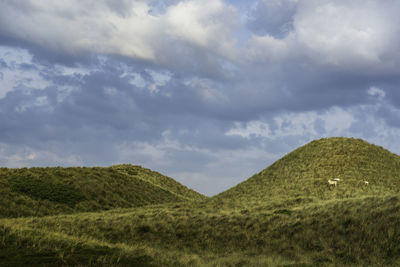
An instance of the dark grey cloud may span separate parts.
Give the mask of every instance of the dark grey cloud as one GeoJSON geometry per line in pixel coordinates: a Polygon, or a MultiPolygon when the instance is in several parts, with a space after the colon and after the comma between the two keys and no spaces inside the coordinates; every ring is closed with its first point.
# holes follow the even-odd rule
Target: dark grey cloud
{"type": "Polygon", "coordinates": [[[249,13],[250,18],[247,25],[250,30],[255,33],[259,35],[271,35],[277,38],[282,38],[286,36],[290,32],[293,30],[293,21],[297,6],[298,2],[292,0],[272,1],[268,1],[262,0],[257,2],[255,6],[249,13]]]}
{"type": "Polygon", "coordinates": [[[0,59],[0,67],[3,68],[7,68],[7,63],[2,59],[0,59]]]}
{"type": "Polygon", "coordinates": [[[294,1],[289,0],[253,1],[248,6],[239,1],[210,1],[206,4],[201,0],[181,1],[99,1],[89,10],[83,9],[90,1],[62,3],[49,1],[33,2],[20,0],[0,2],[0,164],[5,166],[88,165],[108,165],[118,163],[140,164],[165,173],[204,193],[215,194],[230,187],[264,168],[284,154],[313,139],[330,136],[356,136],[399,152],[400,118],[399,68],[400,52],[397,46],[400,29],[396,13],[398,2],[356,1],[294,1]],[[44,32],[39,30],[46,25],[52,26],[44,32]],[[60,27],[68,22],[63,33],[60,27]]]}

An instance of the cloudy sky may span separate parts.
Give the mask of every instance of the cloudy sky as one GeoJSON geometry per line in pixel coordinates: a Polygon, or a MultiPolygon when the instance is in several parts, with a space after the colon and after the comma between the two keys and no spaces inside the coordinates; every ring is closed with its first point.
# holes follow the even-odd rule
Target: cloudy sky
{"type": "Polygon", "coordinates": [[[400,19],[400,2],[396,0],[185,0],[117,0],[0,0],[0,166],[11,167],[34,166],[106,166],[122,163],[137,164],[163,173],[204,194],[214,195],[246,179],[297,147],[315,139],[332,136],[344,136],[361,138],[400,154],[400,19]]]}

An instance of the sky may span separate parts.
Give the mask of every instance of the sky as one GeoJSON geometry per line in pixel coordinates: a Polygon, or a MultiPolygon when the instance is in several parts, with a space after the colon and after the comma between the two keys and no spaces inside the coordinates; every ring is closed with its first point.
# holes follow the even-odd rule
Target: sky
{"type": "Polygon", "coordinates": [[[211,196],[228,189],[265,168],[290,151],[315,139],[336,136],[361,138],[400,155],[400,33],[399,0],[357,0],[164,0],[75,0],[63,1],[41,0],[0,0],[0,166],[9,167],[52,166],[107,166],[124,163],[139,165],[162,173],[201,193],[211,196]]]}

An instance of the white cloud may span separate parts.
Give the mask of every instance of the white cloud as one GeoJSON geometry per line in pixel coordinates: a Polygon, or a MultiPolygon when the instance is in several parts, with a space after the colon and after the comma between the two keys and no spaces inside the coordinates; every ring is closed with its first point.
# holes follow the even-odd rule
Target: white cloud
{"type": "Polygon", "coordinates": [[[32,166],[77,166],[82,165],[82,161],[77,156],[69,155],[65,155],[61,153],[57,153],[50,151],[33,148],[29,146],[8,144],[4,143],[0,143],[0,163],[2,166],[6,166],[10,168],[16,168],[32,166]]]}
{"type": "Polygon", "coordinates": [[[29,70],[15,69],[16,70],[2,69],[2,71],[0,67],[0,71],[3,73],[1,81],[0,95],[0,99],[4,98],[8,92],[12,91],[16,88],[25,88],[44,89],[52,84],[52,83],[44,79],[39,75],[37,71],[33,70],[29,70]]]}
{"type": "Polygon", "coordinates": [[[337,136],[345,134],[346,132],[356,120],[351,110],[347,110],[337,107],[333,107],[326,111],[318,113],[314,111],[308,112],[291,112],[280,114],[272,118],[275,128],[271,126],[272,122],[268,123],[263,121],[252,121],[245,123],[235,123],[233,128],[224,133],[229,136],[234,135],[240,136],[244,138],[261,137],[274,140],[284,137],[297,136],[311,136],[317,138],[322,135],[314,128],[317,121],[323,122],[324,134],[331,136],[337,136]]]}
{"type": "MultiPolygon", "coordinates": [[[[7,93],[17,90],[22,90],[26,95],[30,95],[32,90],[42,90],[51,87],[55,87],[57,91],[57,101],[61,102],[72,92],[78,88],[67,84],[63,85],[54,85],[56,84],[45,76],[51,71],[60,75],[67,76],[76,74],[83,75],[90,73],[90,70],[79,66],[75,67],[67,67],[59,65],[51,66],[42,65],[34,62],[32,54],[24,49],[4,46],[0,46],[0,58],[5,62],[7,66],[0,66],[0,73],[2,73],[2,77],[0,77],[0,100],[6,97],[7,93]]],[[[15,108],[20,112],[24,111],[29,107],[42,107],[47,105],[48,101],[44,101],[46,97],[38,97],[15,108]]]]}
{"type": "Polygon", "coordinates": [[[104,93],[110,96],[112,96],[116,95],[118,91],[117,90],[115,87],[104,87],[104,93]]]}
{"type": "Polygon", "coordinates": [[[353,67],[360,64],[376,64],[380,62],[385,51],[390,48],[391,44],[396,38],[395,32],[392,19],[392,16],[388,16],[387,10],[380,7],[381,3],[376,1],[343,1],[312,0],[308,1],[300,2],[298,11],[295,16],[294,23],[294,29],[298,42],[309,49],[327,63],[342,66],[346,64],[353,67]]]}
{"type": "Polygon", "coordinates": [[[185,85],[194,89],[199,97],[209,103],[215,103],[219,100],[222,101],[224,100],[224,96],[219,89],[220,89],[217,83],[213,82],[212,80],[199,78],[197,77],[192,77],[190,78],[185,80],[184,83],[185,85]]]}
{"type": "Polygon", "coordinates": [[[211,52],[215,50],[219,55],[232,57],[234,53],[233,40],[230,36],[230,29],[235,23],[235,10],[219,0],[205,2],[197,0],[185,1],[168,7],[165,13],[155,16],[151,14],[151,3],[144,0],[125,2],[123,12],[112,7],[113,3],[105,1],[82,0],[61,1],[41,0],[22,0],[18,1],[0,1],[0,34],[14,38],[18,38],[55,51],[62,51],[74,55],[82,53],[96,53],[117,54],[130,57],[157,61],[169,50],[174,50],[173,40],[188,42],[211,52]]]}
{"type": "Polygon", "coordinates": [[[377,87],[370,87],[367,91],[368,95],[372,96],[376,96],[378,99],[382,100],[386,95],[385,91],[384,91],[381,89],[377,87]]]}
{"type": "MultiPolygon", "coordinates": [[[[351,71],[368,71],[375,73],[388,70],[397,71],[400,54],[396,45],[400,41],[398,36],[400,21],[394,10],[398,10],[400,6],[397,1],[388,1],[384,3],[379,1],[364,1],[358,0],[354,1],[309,0],[305,1],[297,1],[291,24],[292,28],[281,39],[268,34],[260,36],[253,34],[248,40],[245,53],[250,62],[267,61],[276,61],[282,63],[296,61],[300,57],[304,60],[308,60],[313,64],[330,65],[351,71]]],[[[282,7],[284,1],[269,1],[267,6],[282,7]]],[[[274,16],[270,15],[270,20],[274,21],[274,16]]],[[[288,12],[283,7],[282,13],[288,12]]],[[[263,25],[267,29],[270,25],[263,25]]],[[[275,16],[279,19],[279,13],[275,16]]],[[[265,12],[269,13],[268,8],[265,12]]]]}
{"type": "Polygon", "coordinates": [[[251,121],[244,124],[243,126],[241,123],[235,122],[235,127],[226,132],[226,135],[230,136],[235,135],[241,136],[241,137],[245,138],[249,138],[253,136],[258,137],[271,137],[271,132],[268,124],[260,121],[251,121]]]}
{"type": "Polygon", "coordinates": [[[171,139],[169,130],[162,133],[162,139],[156,143],[152,143],[144,141],[128,142],[122,142],[116,146],[119,153],[120,161],[121,159],[123,163],[127,158],[130,162],[132,161],[141,164],[149,166],[155,166],[153,165],[163,166],[167,165],[171,163],[167,156],[167,150],[171,149],[180,150],[182,149],[181,144],[176,140],[171,139]]]}
{"type": "Polygon", "coordinates": [[[145,70],[152,76],[154,82],[148,86],[149,89],[151,93],[157,93],[161,90],[158,88],[164,85],[171,79],[172,75],[171,73],[167,71],[161,72],[155,71],[148,69],[149,70],[145,70]]]}
{"type": "Polygon", "coordinates": [[[275,38],[269,35],[261,36],[253,35],[248,44],[247,49],[247,56],[250,61],[269,61],[271,60],[280,61],[286,57],[290,51],[289,48],[290,43],[287,38],[283,40],[275,38]]]}
{"type": "Polygon", "coordinates": [[[80,66],[72,67],[64,66],[57,64],[54,67],[55,71],[61,74],[62,75],[67,75],[65,76],[77,74],[80,75],[88,75],[93,70],[80,66]]]}
{"type": "Polygon", "coordinates": [[[24,68],[23,65],[32,65],[32,55],[24,49],[12,48],[10,47],[0,46],[0,59],[4,60],[7,65],[5,68],[0,65],[0,71],[2,74],[1,80],[0,95],[0,99],[4,98],[8,92],[12,91],[16,88],[25,88],[44,89],[52,84],[51,82],[43,78],[40,74],[40,69],[30,68],[24,68]]]}
{"type": "Polygon", "coordinates": [[[335,107],[333,107],[327,112],[318,116],[320,118],[325,122],[325,129],[329,134],[330,135],[343,135],[351,126],[356,120],[353,115],[351,110],[346,110],[341,108],[335,107]]]}
{"type": "Polygon", "coordinates": [[[6,63],[12,67],[16,65],[25,64],[23,63],[30,64],[32,60],[32,55],[25,49],[17,48],[6,46],[0,46],[0,58],[6,62],[4,63],[6,63]]]}
{"type": "Polygon", "coordinates": [[[29,109],[35,108],[39,108],[45,111],[49,112],[53,111],[53,107],[50,104],[48,100],[47,96],[40,96],[33,99],[30,99],[30,101],[26,101],[22,103],[21,103],[15,107],[15,111],[20,112],[25,112],[29,109]]]}
{"type": "Polygon", "coordinates": [[[144,88],[146,86],[146,82],[143,78],[139,73],[134,73],[129,75],[131,78],[129,79],[129,83],[136,86],[140,88],[144,88]]]}
{"type": "Polygon", "coordinates": [[[149,90],[151,94],[159,93],[160,91],[160,87],[164,86],[165,85],[171,80],[172,74],[171,72],[167,71],[156,71],[151,69],[147,69],[143,70],[149,75],[150,75],[151,79],[147,80],[145,80],[141,74],[127,68],[124,72],[120,77],[123,78],[128,77],[129,81],[130,84],[143,89],[149,90]]]}
{"type": "Polygon", "coordinates": [[[79,89],[75,87],[67,85],[62,85],[64,86],[57,86],[57,91],[58,91],[56,99],[58,104],[66,100],[67,97],[73,92],[79,89]]]}
{"type": "Polygon", "coordinates": [[[315,135],[316,133],[314,129],[314,122],[319,116],[314,112],[309,112],[297,113],[292,112],[280,115],[279,115],[274,118],[274,121],[278,128],[274,130],[273,138],[288,136],[300,136],[309,134],[315,135]]]}
{"type": "Polygon", "coordinates": [[[235,41],[231,35],[231,27],[234,27],[239,22],[239,18],[234,8],[227,6],[222,0],[194,0],[182,2],[175,6],[171,6],[168,10],[165,18],[168,24],[167,30],[169,34],[179,39],[181,39],[202,47],[206,47],[215,49],[221,54],[230,58],[235,58],[235,41]]]}

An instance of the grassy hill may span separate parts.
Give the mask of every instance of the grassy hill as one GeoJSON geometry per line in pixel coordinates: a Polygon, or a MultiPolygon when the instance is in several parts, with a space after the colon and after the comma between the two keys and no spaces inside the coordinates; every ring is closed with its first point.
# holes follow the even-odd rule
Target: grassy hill
{"type": "Polygon", "coordinates": [[[49,168],[28,168],[14,169],[0,168],[0,217],[40,216],[53,214],[103,210],[141,206],[145,205],[188,200],[199,200],[205,197],[170,178],[139,166],[125,165],[117,165],[105,168],[101,167],[75,167],[63,168],[59,167],[49,168]]]}
{"type": "MultiPolygon", "coordinates": [[[[165,202],[158,204],[138,206],[126,209],[117,208],[103,211],[23,218],[0,218],[0,266],[65,265],[100,266],[400,266],[400,226],[399,157],[384,149],[359,140],[346,138],[330,138],[314,141],[293,151],[264,170],[237,186],[212,198],[205,198],[187,189],[173,193],[196,201],[165,202]],[[329,187],[326,181],[337,177],[341,179],[337,188],[329,187]],[[364,180],[370,181],[366,186],[364,180]]],[[[142,171],[152,177],[145,180],[161,187],[173,187],[174,181],[167,182],[150,171],[136,167],[122,165],[108,168],[122,176],[137,175],[142,171]]]]}
{"type": "Polygon", "coordinates": [[[282,199],[295,203],[304,201],[306,202],[321,199],[338,199],[368,195],[378,195],[396,193],[400,192],[400,157],[381,147],[371,144],[359,139],[347,138],[326,138],[313,141],[293,151],[242,183],[216,196],[216,200],[231,202],[241,202],[276,201],[282,199]],[[328,186],[327,180],[339,178],[338,187],[328,186]],[[368,186],[363,182],[368,181],[368,186]]]}
{"type": "MultiPolygon", "coordinates": [[[[180,204],[165,204],[158,206],[139,207],[134,209],[33,218],[0,219],[0,250],[9,255],[19,255],[13,257],[7,256],[2,263],[15,264],[28,259],[42,262],[46,260],[63,264],[102,265],[153,266],[400,266],[400,195],[387,197],[375,197],[351,198],[344,200],[324,201],[276,209],[271,209],[263,205],[232,209],[215,205],[211,202],[180,204]],[[28,255],[22,259],[20,255],[28,255]]],[[[0,265],[3,258],[0,253],[0,265]]]]}

